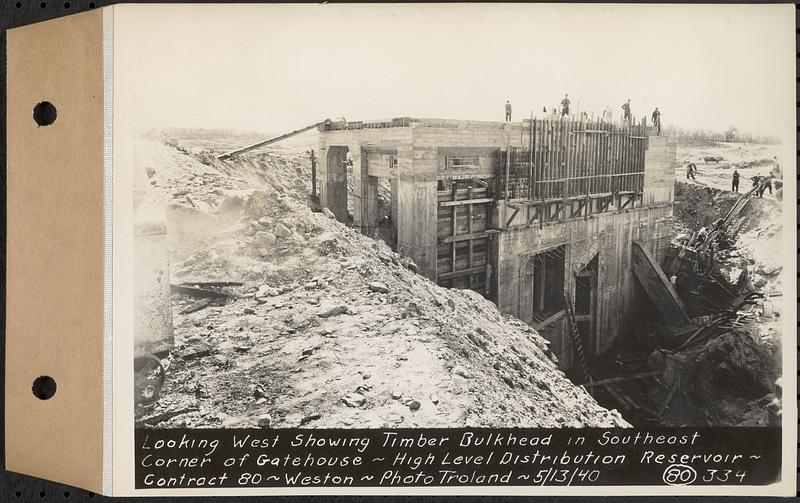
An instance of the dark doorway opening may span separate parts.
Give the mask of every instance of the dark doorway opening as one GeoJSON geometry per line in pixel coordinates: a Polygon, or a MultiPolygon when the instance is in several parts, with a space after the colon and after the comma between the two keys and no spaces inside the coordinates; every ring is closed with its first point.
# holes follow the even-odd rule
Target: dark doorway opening
{"type": "Polygon", "coordinates": [[[596,255],[584,268],[577,273],[575,279],[575,319],[586,357],[593,357],[596,353],[596,328],[597,308],[598,256],[596,255]]]}
{"type": "Polygon", "coordinates": [[[348,155],[349,149],[345,146],[329,146],[326,158],[326,188],[327,200],[325,203],[330,210],[339,222],[348,223],[349,219],[348,210],[348,171],[352,169],[351,161],[348,155]]]}
{"type": "Polygon", "coordinates": [[[564,287],[565,255],[566,247],[563,245],[535,255],[532,260],[533,266],[533,282],[532,286],[533,296],[533,323],[540,323],[556,312],[564,309],[564,287]]]}

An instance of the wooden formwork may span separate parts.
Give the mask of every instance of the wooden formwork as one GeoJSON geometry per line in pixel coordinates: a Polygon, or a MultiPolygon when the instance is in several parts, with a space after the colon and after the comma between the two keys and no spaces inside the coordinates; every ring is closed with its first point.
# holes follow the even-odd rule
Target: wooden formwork
{"type": "Polygon", "coordinates": [[[636,205],[641,199],[644,186],[644,162],[647,145],[646,124],[644,120],[638,124],[624,124],[563,119],[532,119],[527,122],[527,147],[510,147],[500,152],[496,160],[498,197],[532,206],[528,223],[533,224],[537,219],[541,223],[579,217],[609,210],[612,206],[619,210],[636,205]]]}
{"type": "Polygon", "coordinates": [[[437,192],[438,201],[437,228],[438,247],[437,260],[437,280],[440,285],[447,287],[473,289],[485,295],[488,295],[488,260],[490,231],[487,225],[489,214],[489,206],[493,201],[487,184],[481,180],[475,179],[451,180],[449,188],[437,192]]]}

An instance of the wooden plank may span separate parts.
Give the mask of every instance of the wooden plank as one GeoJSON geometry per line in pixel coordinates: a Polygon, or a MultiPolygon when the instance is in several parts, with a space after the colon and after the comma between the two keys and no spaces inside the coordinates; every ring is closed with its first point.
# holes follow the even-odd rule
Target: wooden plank
{"type": "Polygon", "coordinates": [[[446,244],[463,241],[479,239],[488,238],[492,233],[488,231],[478,232],[444,237],[439,239],[440,244],[446,244]]]}
{"type": "Polygon", "coordinates": [[[602,386],[609,384],[620,382],[624,382],[628,381],[641,379],[660,375],[664,372],[661,371],[650,371],[636,374],[629,376],[624,376],[594,381],[590,383],[584,383],[583,386],[585,387],[602,386]]]}
{"type": "Polygon", "coordinates": [[[248,146],[223,154],[217,157],[220,160],[224,160],[229,159],[239,154],[247,152],[288,138],[332,122],[329,118],[324,120],[316,123],[294,131],[248,146]]]}
{"type": "Polygon", "coordinates": [[[486,266],[482,266],[478,267],[474,267],[462,270],[455,271],[446,273],[441,273],[437,276],[439,280],[448,280],[462,277],[474,274],[482,273],[486,271],[486,266]]]}
{"type": "Polygon", "coordinates": [[[633,270],[635,275],[652,301],[662,318],[669,324],[680,325],[687,323],[689,319],[686,309],[679,297],[659,265],[646,247],[638,241],[632,241],[632,254],[633,270]]]}
{"type": "Polygon", "coordinates": [[[495,200],[492,198],[480,198],[476,199],[468,199],[452,201],[447,201],[439,202],[439,207],[450,207],[468,205],[484,204],[493,202],[495,200]]]}
{"type": "Polygon", "coordinates": [[[536,330],[541,330],[560,319],[565,315],[566,311],[565,310],[561,310],[532,326],[536,330]]]}

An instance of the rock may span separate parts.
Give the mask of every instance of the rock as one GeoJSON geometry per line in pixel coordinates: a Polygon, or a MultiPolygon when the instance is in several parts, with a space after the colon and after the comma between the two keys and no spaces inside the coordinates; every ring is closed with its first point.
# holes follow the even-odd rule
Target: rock
{"type": "Polygon", "coordinates": [[[369,290],[379,293],[389,293],[389,289],[385,284],[378,282],[373,282],[368,285],[369,290]]]}
{"type": "Polygon", "coordinates": [[[346,306],[342,305],[337,305],[324,310],[317,315],[323,318],[327,318],[347,313],[348,310],[346,306]]]}
{"type": "Polygon", "coordinates": [[[308,356],[312,354],[314,350],[314,348],[307,348],[303,350],[302,349],[301,355],[306,356],[308,356]]]}
{"type": "Polygon", "coordinates": [[[245,308],[243,311],[245,315],[251,315],[256,314],[255,310],[251,308],[245,308]]]}
{"type": "Polygon", "coordinates": [[[371,378],[371,374],[367,373],[365,373],[361,375],[364,380],[366,380],[371,378]]]}
{"type": "Polygon", "coordinates": [[[313,413],[311,414],[306,416],[301,419],[298,426],[302,426],[312,421],[318,420],[322,417],[320,413],[313,413]]]}
{"type": "Polygon", "coordinates": [[[439,402],[440,401],[438,396],[434,394],[433,393],[430,397],[431,402],[435,405],[437,405],[439,402]]]}
{"type": "Polygon", "coordinates": [[[260,397],[262,398],[258,398],[255,403],[257,405],[262,405],[266,403],[267,401],[268,400],[264,397],[260,397]]]}
{"type": "Polygon", "coordinates": [[[386,418],[386,423],[388,424],[387,428],[391,428],[393,424],[399,424],[403,422],[404,421],[404,417],[400,414],[393,412],[389,414],[388,414],[386,418]]]}
{"type": "Polygon", "coordinates": [[[418,410],[422,407],[420,402],[416,400],[412,400],[408,405],[409,409],[413,412],[418,410]]]}
{"type": "Polygon", "coordinates": [[[229,359],[226,357],[222,355],[216,355],[214,358],[214,363],[220,366],[227,366],[229,363],[229,359]]]}
{"type": "Polygon", "coordinates": [[[455,302],[451,299],[449,299],[447,300],[447,304],[450,308],[450,309],[454,311],[456,308],[455,302]]]}
{"type": "Polygon", "coordinates": [[[366,397],[359,393],[353,392],[349,393],[342,398],[342,402],[349,407],[360,407],[366,402],[366,397]]]}
{"type": "Polygon", "coordinates": [[[291,235],[292,233],[291,229],[290,229],[282,223],[278,223],[273,230],[275,236],[281,238],[285,238],[291,235]]]}
{"type": "Polygon", "coordinates": [[[265,216],[260,218],[256,221],[258,225],[259,225],[265,229],[270,229],[273,225],[272,219],[269,217],[265,216]]]}
{"type": "Polygon", "coordinates": [[[273,246],[276,241],[276,237],[275,234],[265,231],[259,231],[254,235],[253,242],[253,248],[257,250],[265,249],[266,250],[270,250],[273,246]]]}
{"type": "Polygon", "coordinates": [[[182,355],[184,360],[199,358],[204,357],[209,355],[211,350],[210,346],[204,343],[199,343],[188,348],[184,351],[182,355]]]}
{"type": "Polygon", "coordinates": [[[399,400],[403,396],[401,391],[393,391],[391,395],[391,398],[395,400],[399,400]]]}
{"type": "Polygon", "coordinates": [[[268,414],[258,418],[257,423],[258,427],[266,429],[266,428],[270,428],[272,423],[272,419],[270,415],[268,414]]]}
{"type": "Polygon", "coordinates": [[[318,285],[317,281],[309,281],[311,282],[306,282],[304,285],[304,289],[307,290],[311,290],[316,289],[318,285]]]}
{"type": "Polygon", "coordinates": [[[458,375],[465,378],[470,378],[471,376],[469,372],[462,366],[458,365],[454,367],[453,368],[451,372],[456,375],[458,375]]]}

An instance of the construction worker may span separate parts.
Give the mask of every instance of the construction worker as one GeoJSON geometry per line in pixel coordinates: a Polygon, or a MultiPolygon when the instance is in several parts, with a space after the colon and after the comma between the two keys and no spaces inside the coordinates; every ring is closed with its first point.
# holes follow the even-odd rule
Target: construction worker
{"type": "Polygon", "coordinates": [[[772,168],[770,173],[773,178],[782,179],[782,170],[777,158],[777,156],[773,156],[773,162],[774,166],[772,168]]]}
{"type": "Polygon", "coordinates": [[[740,175],[738,171],[734,170],[732,177],[732,191],[738,193],[739,191],[739,183],[740,175]]]}
{"type": "Polygon", "coordinates": [[[561,103],[562,111],[561,116],[565,116],[569,115],[569,111],[570,101],[567,94],[566,93],[564,99],[562,99],[561,103]]]}
{"type": "Polygon", "coordinates": [[[603,112],[603,121],[606,122],[612,122],[612,112],[610,107],[606,106],[603,112]]]}
{"type": "MultiPolygon", "coordinates": [[[[750,178],[753,182],[753,187],[756,188],[757,195],[761,198],[763,198],[763,194],[767,187],[768,182],[765,183],[765,177],[758,175],[756,175],[750,178]]],[[[771,186],[770,188],[770,194],[771,192],[771,186]]]]}
{"type": "Polygon", "coordinates": [[[706,227],[703,227],[698,231],[696,244],[698,246],[704,243],[708,235],[708,231],[706,227]]]}
{"type": "Polygon", "coordinates": [[[661,114],[657,106],[654,111],[652,113],[652,120],[653,124],[657,131],[657,135],[661,135],[661,125],[660,118],[661,114]]]}
{"type": "Polygon", "coordinates": [[[772,194],[772,179],[771,177],[763,176],[762,178],[764,182],[761,189],[761,195],[763,195],[764,189],[768,189],[770,194],[772,194]]]}
{"type": "Polygon", "coordinates": [[[627,123],[629,123],[631,118],[631,112],[630,99],[629,99],[622,105],[623,113],[623,120],[627,123]]]}
{"type": "Polygon", "coordinates": [[[688,179],[695,180],[696,182],[695,174],[697,169],[695,164],[693,162],[689,162],[687,166],[686,177],[688,181],[688,179]]]}
{"type": "Polygon", "coordinates": [[[505,122],[509,122],[511,121],[512,107],[509,100],[508,99],[505,105],[505,122]]]}

